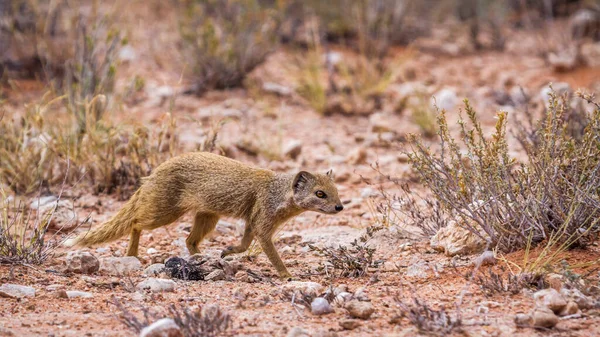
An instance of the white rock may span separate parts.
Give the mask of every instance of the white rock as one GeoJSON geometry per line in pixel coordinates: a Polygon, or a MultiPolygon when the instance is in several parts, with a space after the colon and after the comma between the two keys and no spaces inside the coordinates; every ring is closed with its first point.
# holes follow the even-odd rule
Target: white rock
{"type": "Polygon", "coordinates": [[[560,292],[563,297],[567,299],[571,300],[577,304],[579,308],[584,310],[593,308],[596,305],[593,299],[583,294],[580,290],[576,289],[570,289],[562,288],[560,292]]]}
{"type": "Polygon", "coordinates": [[[342,292],[337,295],[336,296],[332,302],[333,302],[333,304],[337,306],[342,307],[344,306],[346,302],[348,302],[353,299],[353,295],[351,293],[347,292],[342,292]]]}
{"type": "Polygon", "coordinates": [[[110,252],[110,249],[105,247],[100,247],[95,250],[95,251],[100,254],[102,254],[110,252]]]}
{"type": "Polygon", "coordinates": [[[311,312],[315,315],[322,315],[326,314],[331,313],[334,311],[332,307],[326,299],[321,297],[316,297],[311,303],[311,312]]]}
{"type": "Polygon", "coordinates": [[[351,151],[346,158],[346,161],[348,164],[355,165],[365,164],[367,157],[367,152],[365,148],[361,147],[356,147],[355,149],[351,150],[351,151]]]}
{"type": "Polygon", "coordinates": [[[147,254],[152,255],[158,253],[158,252],[159,251],[154,248],[148,248],[147,250],[147,254]]]}
{"type": "Polygon", "coordinates": [[[459,101],[457,94],[454,90],[448,88],[444,88],[433,95],[431,102],[431,106],[433,107],[437,106],[441,110],[451,111],[454,110],[459,101]]]}
{"type": "Polygon", "coordinates": [[[547,308],[551,310],[555,313],[559,313],[567,306],[567,302],[564,298],[559,292],[552,288],[541,290],[533,294],[534,299],[536,307],[543,307],[547,308]]]}
{"type": "Polygon", "coordinates": [[[303,145],[302,141],[298,140],[292,140],[290,141],[289,141],[283,146],[282,151],[283,156],[288,158],[295,159],[301,154],[303,145]]]}
{"type": "Polygon", "coordinates": [[[144,269],[143,274],[143,275],[148,276],[157,276],[165,270],[165,265],[161,263],[157,263],[153,264],[144,269]]]}
{"type": "Polygon", "coordinates": [[[67,253],[66,257],[64,262],[66,267],[66,271],[69,272],[84,274],[90,274],[95,272],[99,270],[100,264],[99,260],[95,256],[88,252],[82,251],[72,251],[67,253]]]}
{"type": "Polygon", "coordinates": [[[486,242],[480,237],[468,230],[458,225],[456,221],[450,220],[446,227],[440,228],[436,234],[430,239],[430,245],[433,249],[444,252],[446,255],[451,256],[478,253],[484,249],[486,242]]]}
{"type": "Polygon", "coordinates": [[[59,296],[60,297],[72,299],[73,298],[93,298],[93,294],[89,293],[90,292],[76,291],[60,291],[59,296]]]}
{"type": "Polygon", "coordinates": [[[183,333],[180,328],[173,319],[169,318],[164,318],[157,321],[141,330],[140,337],[184,337],[183,333]]]}
{"type": "Polygon", "coordinates": [[[35,288],[32,287],[13,284],[2,284],[0,287],[0,297],[17,298],[30,297],[34,297],[36,292],[35,288]]]}
{"type": "Polygon", "coordinates": [[[263,83],[262,89],[267,92],[274,93],[281,96],[287,96],[291,95],[292,91],[289,87],[284,86],[273,82],[267,82],[263,83]]]}
{"type": "Polygon", "coordinates": [[[415,263],[412,263],[406,270],[405,276],[415,278],[427,278],[428,276],[429,267],[426,262],[421,260],[415,263]]]}
{"type": "MultiPolygon", "coordinates": [[[[552,83],[552,87],[556,93],[557,97],[561,97],[564,93],[571,91],[571,88],[569,84],[564,82],[558,82],[556,83],[552,83]]],[[[547,109],[549,105],[548,99],[549,100],[551,91],[553,90],[550,89],[550,85],[546,85],[540,90],[540,94],[539,95],[541,99],[544,103],[546,107],[547,109]]]]}
{"type": "Polygon", "coordinates": [[[142,266],[141,262],[135,257],[131,256],[126,256],[124,257],[113,257],[105,258],[101,260],[100,271],[105,272],[111,275],[121,276],[130,274],[132,272],[140,270],[142,266]]]}
{"type": "Polygon", "coordinates": [[[285,291],[297,292],[301,292],[314,297],[319,296],[323,292],[324,288],[321,284],[314,282],[306,281],[308,282],[298,281],[292,281],[282,285],[282,289],[285,291]]]}
{"type": "Polygon", "coordinates": [[[533,318],[532,316],[527,314],[520,313],[515,316],[515,324],[519,327],[528,327],[533,325],[533,318]]]}
{"type": "Polygon", "coordinates": [[[152,292],[174,292],[176,283],[173,280],[156,278],[151,277],[141,282],[137,286],[137,290],[149,290],[152,292]]]}
{"type": "Polygon", "coordinates": [[[393,131],[393,127],[385,114],[381,112],[377,113],[371,114],[369,118],[370,128],[371,132],[376,133],[382,133],[389,132],[393,131]]]}
{"type": "Polygon", "coordinates": [[[118,57],[121,61],[126,62],[134,61],[136,58],[136,54],[135,50],[132,46],[128,45],[122,47],[119,51],[118,57]]]}

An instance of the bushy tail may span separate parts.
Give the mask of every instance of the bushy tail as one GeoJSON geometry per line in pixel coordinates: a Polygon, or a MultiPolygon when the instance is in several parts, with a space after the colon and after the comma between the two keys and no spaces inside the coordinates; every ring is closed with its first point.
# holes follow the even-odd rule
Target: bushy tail
{"type": "Polygon", "coordinates": [[[68,240],[63,244],[68,247],[73,246],[89,246],[116,240],[130,233],[136,213],[137,206],[137,202],[139,198],[140,191],[139,188],[130,199],[114,217],[100,226],[88,232],[84,233],[73,239],[68,240]]]}

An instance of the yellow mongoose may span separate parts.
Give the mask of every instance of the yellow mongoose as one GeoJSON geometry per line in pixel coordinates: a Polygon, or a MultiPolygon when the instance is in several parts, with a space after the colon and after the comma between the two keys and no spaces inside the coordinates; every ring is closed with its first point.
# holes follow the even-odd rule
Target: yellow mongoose
{"type": "Polygon", "coordinates": [[[236,246],[230,246],[222,252],[222,256],[246,251],[255,237],[282,279],[291,277],[273,244],[272,237],[278,227],[292,217],[306,211],[314,211],[330,214],[339,213],[343,208],[330,171],[325,174],[314,174],[304,171],[294,174],[279,174],[269,170],[256,168],[222,156],[204,152],[196,152],[175,157],[158,166],[151,175],[143,179],[142,185],[115,216],[98,228],[82,234],[66,245],[88,246],[115,240],[129,233],[130,237],[127,255],[137,256],[141,230],[150,230],[170,224],[189,211],[195,212],[194,223],[185,243],[191,255],[198,253],[198,245],[206,235],[214,229],[221,215],[246,220],[245,230],[241,243],[236,246]]]}

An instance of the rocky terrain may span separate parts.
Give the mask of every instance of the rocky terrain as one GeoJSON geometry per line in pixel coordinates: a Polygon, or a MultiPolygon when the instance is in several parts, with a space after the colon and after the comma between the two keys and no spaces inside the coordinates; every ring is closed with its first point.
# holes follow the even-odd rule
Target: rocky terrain
{"type": "MultiPolygon", "coordinates": [[[[283,281],[256,244],[246,253],[220,259],[221,250],[240,241],[244,223],[234,219],[220,219],[215,231],[200,246],[203,253],[188,257],[185,241],[193,220],[188,214],[171,226],[141,233],[139,258],[125,256],[127,238],[88,249],[57,247],[43,264],[0,264],[0,336],[183,336],[185,332],[176,321],[190,313],[207,336],[416,336],[421,335],[484,336],[592,336],[600,334],[600,308],[598,263],[600,252],[597,241],[587,246],[559,252],[570,272],[561,273],[558,265],[539,279],[518,280],[520,262],[545,253],[541,247],[509,253],[486,251],[480,238],[453,222],[430,237],[401,218],[389,222],[377,206],[388,201],[397,188],[386,175],[408,182],[415,192],[428,193],[416,179],[405,151],[409,151],[408,135],[427,131],[416,120],[419,109],[446,109],[452,133],[458,133],[457,121],[463,98],[468,98],[478,112],[485,132],[493,131],[498,110],[508,111],[510,128],[522,121],[526,105],[538,112],[547,101],[550,82],[556,92],[583,90],[600,93],[600,42],[584,42],[581,64],[571,67],[531,52],[540,39],[540,31],[520,31],[508,36],[505,50],[474,50],[440,28],[408,46],[391,50],[389,59],[398,61],[393,81],[383,90],[383,104],[368,113],[317,113],[296,90],[295,49],[283,46],[250,74],[247,88],[208,92],[201,96],[184,94],[191,84],[183,80],[172,40],[177,31],[168,25],[174,13],[158,16],[137,3],[138,9],[121,17],[130,31],[130,43],[121,50],[116,89],[125,91],[134,76],[144,77],[145,86],[106,115],[116,123],[139,123],[151,129],[161,129],[168,111],[177,121],[177,136],[182,152],[196,150],[217,130],[215,151],[238,160],[280,172],[293,172],[303,169],[324,172],[332,167],[345,210],[337,215],[305,213],[289,221],[275,237],[276,247],[295,280],[283,281]],[[373,250],[370,260],[358,275],[334,267],[330,253],[341,247],[373,250]]],[[[83,183],[56,192],[14,197],[42,215],[59,204],[47,239],[57,242],[101,224],[120,210],[128,195],[97,193],[83,183]]],[[[46,92],[44,84],[36,80],[15,80],[3,86],[3,110],[17,115],[26,113],[23,106],[46,92]]],[[[334,44],[326,57],[345,60],[356,57],[352,49],[334,44]]],[[[525,158],[516,139],[510,137],[511,154],[521,159],[525,158]]],[[[425,141],[434,149],[438,148],[437,138],[429,136],[425,141]]]]}

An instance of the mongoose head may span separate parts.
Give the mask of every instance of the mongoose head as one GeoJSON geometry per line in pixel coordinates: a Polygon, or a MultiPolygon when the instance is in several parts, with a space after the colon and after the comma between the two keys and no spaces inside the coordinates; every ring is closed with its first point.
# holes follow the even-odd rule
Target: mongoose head
{"type": "Polygon", "coordinates": [[[305,210],[315,211],[328,214],[334,214],[343,210],[343,206],[339,198],[337,189],[333,180],[332,172],[330,171],[325,174],[315,174],[304,171],[297,173],[293,181],[293,199],[296,204],[305,210]]]}

